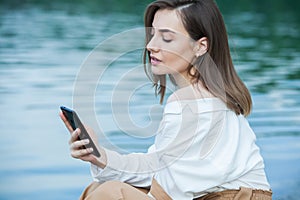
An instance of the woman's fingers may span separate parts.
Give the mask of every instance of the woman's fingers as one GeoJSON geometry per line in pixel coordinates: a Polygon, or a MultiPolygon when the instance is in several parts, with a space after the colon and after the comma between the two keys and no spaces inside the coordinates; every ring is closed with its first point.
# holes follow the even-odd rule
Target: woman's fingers
{"type": "Polygon", "coordinates": [[[71,137],[69,141],[70,146],[73,142],[80,140],[79,136],[80,134],[80,130],[78,127],[76,130],[71,133],[71,137]]]}
{"type": "Polygon", "coordinates": [[[71,133],[71,138],[69,142],[70,147],[71,155],[73,158],[78,158],[82,159],[83,157],[88,155],[92,153],[93,151],[93,149],[91,148],[85,148],[85,145],[89,144],[89,139],[80,140],[79,137],[80,131],[81,130],[77,128],[76,130],[71,133]]]}
{"type": "Polygon", "coordinates": [[[71,152],[71,156],[74,158],[81,158],[90,154],[94,151],[93,150],[92,148],[88,148],[86,149],[72,150],[71,152]]]}
{"type": "Polygon", "coordinates": [[[73,150],[81,149],[85,147],[85,145],[89,144],[89,139],[85,139],[83,140],[79,140],[75,141],[70,144],[70,148],[71,150],[75,149],[73,150]]]}

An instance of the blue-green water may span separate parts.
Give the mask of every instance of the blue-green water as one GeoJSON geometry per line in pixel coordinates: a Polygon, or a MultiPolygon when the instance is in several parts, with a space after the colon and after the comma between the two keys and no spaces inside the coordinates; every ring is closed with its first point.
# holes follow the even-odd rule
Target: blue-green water
{"type": "MultiPolygon", "coordinates": [[[[69,154],[68,135],[58,116],[59,105],[72,105],[74,84],[79,71],[86,65],[91,57],[90,53],[99,43],[112,40],[107,46],[100,48],[99,62],[95,71],[104,70],[95,89],[95,107],[97,119],[109,142],[125,151],[144,151],[152,143],[152,138],[135,137],[122,133],[117,123],[119,118],[114,118],[112,108],[128,106],[132,121],[143,127],[150,123],[149,111],[155,123],[159,119],[152,111],[158,108],[158,100],[154,97],[152,88],[143,73],[141,61],[142,36],[133,34],[134,40],[127,38],[125,31],[139,32],[135,28],[142,27],[142,16],[133,12],[124,12],[118,9],[111,13],[97,14],[97,9],[86,11],[62,7],[25,6],[17,9],[13,8],[0,9],[0,132],[1,138],[0,153],[0,199],[76,199],[87,184],[91,181],[88,164],[72,159],[69,154]],[[114,90],[119,87],[126,94],[132,92],[129,102],[114,96],[114,90]],[[141,47],[128,50],[119,50],[123,47],[141,47]],[[107,65],[102,65],[106,59],[112,61],[107,65]],[[122,55],[116,57],[120,51],[124,51],[122,55]]],[[[257,135],[259,145],[265,160],[267,174],[274,193],[274,199],[297,199],[300,194],[300,83],[300,24],[296,12],[273,10],[266,12],[235,8],[233,13],[226,6],[224,15],[226,21],[235,64],[239,73],[252,92],[254,104],[253,112],[249,118],[250,123],[257,135]]]]}

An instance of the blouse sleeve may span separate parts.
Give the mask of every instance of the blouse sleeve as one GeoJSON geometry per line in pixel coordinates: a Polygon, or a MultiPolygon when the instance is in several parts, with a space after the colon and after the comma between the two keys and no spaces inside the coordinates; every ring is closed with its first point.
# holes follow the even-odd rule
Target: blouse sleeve
{"type": "Polygon", "coordinates": [[[198,114],[195,110],[198,108],[185,107],[184,105],[179,105],[172,103],[166,106],[164,111],[163,118],[157,131],[154,144],[149,148],[147,153],[134,153],[123,155],[105,148],[107,156],[107,163],[106,168],[102,169],[94,165],[91,166],[91,172],[94,179],[99,182],[104,182],[110,180],[117,180],[141,187],[145,187],[150,186],[154,174],[161,170],[181,156],[192,144],[194,138],[197,134],[196,130],[198,125],[197,121],[194,121],[198,114]]]}
{"type": "Polygon", "coordinates": [[[178,124],[180,124],[181,117],[182,117],[180,113],[170,114],[164,112],[163,118],[158,129],[154,144],[149,148],[147,153],[133,153],[124,155],[112,150],[106,149],[105,150],[107,157],[107,164],[104,169],[100,168],[95,165],[91,164],[91,173],[94,180],[102,183],[106,181],[113,180],[117,180],[128,183],[135,186],[142,187],[146,187],[150,186],[154,174],[161,169],[163,165],[159,163],[162,161],[162,157],[165,153],[166,150],[170,151],[170,147],[169,145],[176,135],[178,131],[178,124]]]}
{"type": "Polygon", "coordinates": [[[94,180],[101,183],[111,180],[117,180],[128,183],[135,186],[140,187],[149,187],[151,184],[153,173],[157,165],[156,153],[152,151],[154,151],[154,147],[153,145],[148,149],[148,153],[134,153],[123,155],[115,151],[110,150],[106,149],[105,150],[107,157],[107,164],[104,169],[100,168],[95,165],[91,164],[91,173],[94,180]]]}

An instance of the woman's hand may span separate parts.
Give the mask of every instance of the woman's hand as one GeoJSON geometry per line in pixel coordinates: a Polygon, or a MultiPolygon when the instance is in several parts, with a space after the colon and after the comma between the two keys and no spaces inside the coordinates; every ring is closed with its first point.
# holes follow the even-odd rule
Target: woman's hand
{"type": "Polygon", "coordinates": [[[99,158],[92,154],[93,150],[92,148],[85,148],[85,145],[89,143],[89,139],[80,140],[79,136],[80,134],[80,130],[78,127],[74,132],[68,121],[65,117],[62,112],[60,112],[60,116],[65,125],[69,131],[71,135],[71,137],[69,141],[70,150],[71,154],[72,157],[78,159],[92,163],[102,168],[106,167],[106,154],[104,150],[105,149],[100,148],[97,141],[97,137],[95,133],[91,128],[85,127],[87,131],[92,139],[101,155],[100,158],[99,158]]]}
{"type": "MultiPolygon", "coordinates": [[[[71,155],[73,158],[80,159],[84,161],[87,161],[92,162],[94,158],[93,153],[92,155],[93,149],[91,148],[85,148],[85,144],[86,145],[90,142],[89,139],[80,140],[79,136],[80,134],[80,130],[78,127],[75,131],[71,132],[71,137],[69,141],[69,143],[71,155]]],[[[90,134],[89,130],[88,133],[90,134]]]]}

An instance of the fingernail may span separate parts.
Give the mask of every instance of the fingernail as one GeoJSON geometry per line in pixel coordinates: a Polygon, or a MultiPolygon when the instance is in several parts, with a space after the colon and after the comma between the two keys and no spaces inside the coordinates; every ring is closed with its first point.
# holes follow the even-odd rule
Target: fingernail
{"type": "Polygon", "coordinates": [[[89,152],[93,152],[93,148],[89,148],[89,152]]]}
{"type": "Polygon", "coordinates": [[[89,143],[89,139],[85,139],[84,142],[84,144],[88,144],[89,143]]]}

